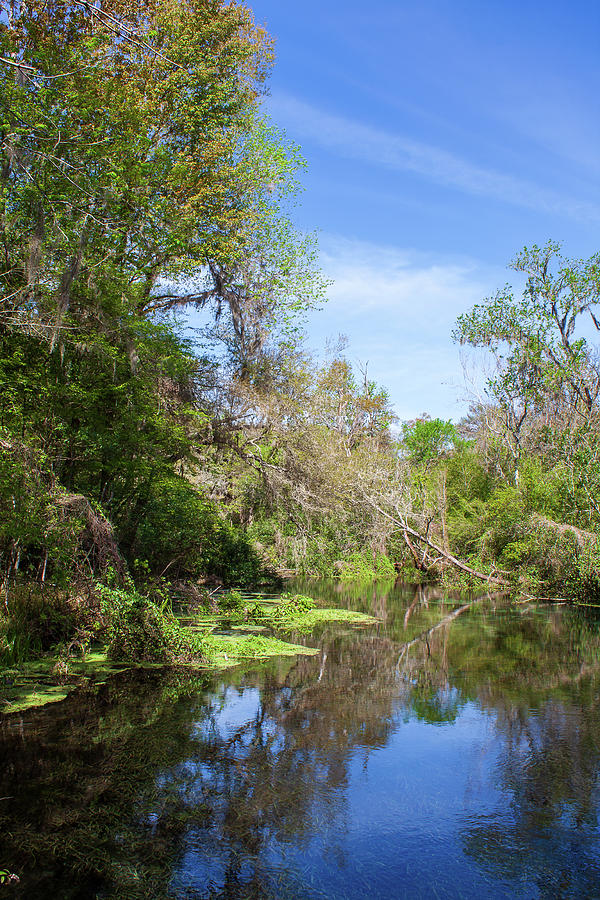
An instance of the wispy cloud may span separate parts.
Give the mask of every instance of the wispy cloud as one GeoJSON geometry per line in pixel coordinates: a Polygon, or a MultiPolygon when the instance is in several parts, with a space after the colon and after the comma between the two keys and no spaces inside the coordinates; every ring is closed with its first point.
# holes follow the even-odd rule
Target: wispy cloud
{"type": "Polygon", "coordinates": [[[413,140],[405,136],[375,128],[351,119],[330,114],[287,94],[277,93],[269,99],[268,108],[274,118],[300,138],[308,139],[340,156],[357,159],[369,164],[394,170],[414,173],[436,183],[470,194],[489,198],[538,211],[568,216],[576,220],[589,222],[600,220],[600,208],[594,204],[564,195],[550,188],[542,187],[524,179],[480,166],[437,147],[413,140]]]}
{"type": "Polygon", "coordinates": [[[310,344],[322,348],[326,340],[342,332],[350,338],[349,354],[351,359],[369,364],[369,375],[387,388],[400,418],[409,419],[425,411],[445,418],[460,416],[465,410],[463,381],[459,349],[452,343],[451,332],[457,316],[494,291],[507,278],[504,270],[488,267],[469,259],[440,259],[428,254],[331,235],[323,235],[321,259],[324,274],[332,281],[328,302],[320,312],[313,315],[309,324],[310,344]]]}
{"type": "Polygon", "coordinates": [[[321,239],[321,262],[324,273],[333,282],[329,291],[330,302],[327,308],[333,314],[342,314],[352,320],[373,314],[391,316],[391,327],[401,326],[407,336],[423,335],[423,321],[427,321],[428,333],[448,337],[457,315],[465,311],[506,280],[504,270],[483,265],[475,260],[464,258],[442,258],[433,254],[389,246],[338,236],[325,235],[321,239]]]}

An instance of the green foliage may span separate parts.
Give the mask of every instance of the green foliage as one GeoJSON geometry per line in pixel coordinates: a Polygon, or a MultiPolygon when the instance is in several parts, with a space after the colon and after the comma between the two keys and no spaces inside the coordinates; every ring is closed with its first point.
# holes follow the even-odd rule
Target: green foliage
{"type": "Polygon", "coordinates": [[[570,478],[569,473],[562,465],[549,470],[541,458],[531,458],[523,461],[520,472],[520,490],[526,510],[544,514],[562,521],[568,519],[568,500],[570,492],[569,487],[570,478]]]}
{"type": "Polygon", "coordinates": [[[84,602],[82,598],[66,590],[57,588],[50,585],[42,586],[22,577],[13,587],[9,594],[4,615],[0,616],[0,666],[11,666],[40,655],[48,650],[66,647],[76,642],[79,647],[88,643],[98,627],[98,612],[93,602],[84,602]]]}
{"type": "Polygon", "coordinates": [[[513,347],[519,346],[535,353],[542,350],[559,349],[561,328],[570,338],[577,316],[590,312],[598,301],[598,254],[586,262],[566,259],[560,255],[560,244],[550,241],[543,247],[534,246],[522,250],[511,263],[511,268],[526,275],[527,281],[521,299],[515,299],[509,286],[502,289],[495,297],[475,306],[473,310],[459,318],[455,335],[461,341],[496,348],[503,342],[513,347]],[[564,325],[560,320],[565,316],[564,325]]]}
{"type": "Polygon", "coordinates": [[[447,517],[449,534],[454,550],[463,558],[471,557],[479,552],[483,536],[482,525],[485,520],[487,511],[485,502],[477,497],[471,499],[456,497],[453,506],[447,517]]]}
{"type": "MultiPolygon", "coordinates": [[[[271,42],[243,4],[222,0],[150,0],[106,7],[25,0],[0,27],[0,55],[23,67],[0,66],[0,217],[3,233],[0,324],[0,576],[9,601],[1,652],[11,660],[71,640],[89,622],[74,611],[73,596],[109,631],[111,654],[156,661],[186,659],[195,649],[161,600],[209,577],[237,585],[254,583],[267,566],[351,579],[394,578],[396,564],[417,558],[405,545],[401,522],[412,522],[455,552],[486,564],[516,570],[532,584],[592,583],[593,575],[569,562],[600,525],[600,443],[597,432],[598,368],[589,344],[575,333],[583,317],[593,320],[600,297],[600,256],[586,262],[564,260],[555,244],[523,250],[512,266],[528,278],[521,300],[507,288],[459,319],[456,336],[463,343],[490,348],[499,364],[468,442],[451,422],[424,416],[403,425],[400,442],[393,443],[390,427],[395,420],[387,392],[348,362],[341,342],[319,366],[298,345],[302,317],[322,300],[325,284],[316,271],[316,244],[296,234],[285,212],[303,164],[298,151],[259,116],[259,96],[272,59],[271,42]],[[197,344],[186,339],[173,311],[191,305],[215,312],[197,344]],[[53,609],[19,595],[20,578],[63,588],[68,600],[53,609]],[[96,609],[94,580],[107,583],[110,569],[116,576],[96,609]],[[567,524],[589,529],[588,536],[562,529],[567,524]]],[[[234,621],[260,620],[261,612],[231,593],[219,599],[221,613],[234,621]]]]}
{"type": "Polygon", "coordinates": [[[288,557],[292,568],[299,570],[302,574],[329,576],[336,573],[337,565],[340,556],[347,552],[348,539],[349,535],[340,533],[340,523],[333,518],[329,521],[320,521],[312,523],[312,527],[298,548],[294,547],[294,552],[288,557]]]}
{"type": "Polygon", "coordinates": [[[48,459],[41,453],[31,449],[25,444],[9,439],[6,429],[0,429],[0,563],[3,571],[12,568],[35,577],[43,568],[45,559],[50,555],[55,579],[59,580],[73,565],[85,523],[78,515],[69,515],[67,491],[52,485],[52,473],[48,459]]]}
{"type": "Polygon", "coordinates": [[[146,499],[131,551],[136,557],[147,560],[153,572],[171,577],[197,577],[203,574],[214,574],[224,577],[230,582],[247,582],[256,578],[260,570],[260,564],[244,533],[222,520],[214,504],[206,501],[197,489],[181,476],[167,474],[155,480],[148,488],[146,499]]]}
{"type": "Polygon", "coordinates": [[[526,522],[525,510],[522,495],[517,489],[510,486],[504,486],[496,489],[490,497],[485,508],[485,516],[482,524],[486,530],[486,548],[496,556],[501,557],[504,550],[515,541],[519,541],[523,534],[523,529],[526,522]]]}
{"type": "Polygon", "coordinates": [[[395,577],[395,568],[388,556],[379,552],[365,550],[351,553],[342,560],[338,572],[340,578],[348,580],[362,580],[389,579],[395,577]]]}
{"type": "Polygon", "coordinates": [[[485,465],[485,461],[474,445],[461,441],[444,461],[444,466],[446,474],[446,500],[450,509],[456,504],[464,501],[486,501],[494,488],[494,480],[485,465]]]}
{"type": "Polygon", "coordinates": [[[567,588],[569,595],[583,601],[600,602],[600,539],[587,543],[576,555],[572,569],[567,580],[567,588]]]}
{"type": "Polygon", "coordinates": [[[317,649],[294,644],[270,636],[256,635],[214,635],[210,634],[204,639],[202,647],[208,658],[214,665],[219,666],[235,664],[242,660],[263,659],[274,656],[281,656],[314,655],[318,653],[317,649]]]}
{"type": "Polygon", "coordinates": [[[355,374],[350,363],[341,352],[341,348],[337,348],[340,352],[336,353],[330,361],[317,371],[317,378],[311,405],[317,422],[336,432],[343,442],[346,451],[350,451],[358,447],[360,443],[370,442],[377,447],[380,442],[386,443],[389,438],[389,427],[396,419],[391,407],[388,391],[369,379],[366,368],[362,370],[359,379],[355,374]]]}
{"type": "MultiPolygon", "coordinates": [[[[86,6],[28,0],[11,11],[10,21],[0,22],[0,56],[19,59],[27,76],[0,66],[0,217],[3,233],[0,329],[0,575],[9,591],[18,574],[56,584],[87,584],[113,567],[122,581],[128,562],[138,577],[182,579],[216,575],[229,582],[248,582],[258,577],[262,567],[242,529],[227,521],[222,509],[189,481],[203,464],[217,401],[212,393],[217,365],[184,339],[169,311],[185,304],[212,304],[221,324],[228,309],[240,352],[260,352],[252,337],[277,328],[291,340],[295,320],[320,294],[323,285],[316,272],[314,242],[296,237],[283,212],[301,162],[298,151],[258,117],[258,98],[272,59],[271,42],[243,4],[195,0],[184,6],[171,0],[117,4],[99,13],[86,6]],[[239,345],[241,331],[251,340],[249,349],[239,345]]],[[[159,632],[162,627],[150,605],[123,606],[123,627],[159,632]]]]}
{"type": "Polygon", "coordinates": [[[588,431],[596,416],[600,373],[594,349],[581,334],[586,324],[598,325],[597,306],[600,301],[600,257],[597,253],[588,260],[570,260],[560,255],[560,244],[550,241],[543,247],[534,246],[522,249],[510,266],[526,276],[525,288],[519,299],[508,285],[458,319],[453,338],[461,343],[489,349],[495,360],[495,370],[487,382],[487,401],[479,404],[488,422],[493,423],[491,430],[511,458],[515,482],[520,478],[520,465],[527,447],[551,440],[555,452],[564,438],[569,443],[573,426],[578,430],[588,431]]]}
{"type": "Polygon", "coordinates": [[[239,591],[232,590],[220,595],[218,601],[219,610],[226,612],[241,612],[245,610],[246,606],[243,596],[239,591]]]}
{"type": "Polygon", "coordinates": [[[371,616],[353,610],[332,608],[318,608],[315,600],[310,597],[299,594],[283,593],[274,609],[265,611],[265,620],[277,630],[286,633],[311,633],[316,627],[336,623],[346,623],[356,625],[372,625],[378,621],[371,616]]]}
{"type": "Polygon", "coordinates": [[[458,435],[455,427],[450,420],[444,421],[438,418],[432,419],[428,417],[423,417],[411,422],[405,422],[402,426],[402,448],[410,460],[417,464],[426,464],[434,462],[449,451],[458,442],[458,435]]]}
{"type": "Polygon", "coordinates": [[[246,600],[239,591],[232,590],[218,595],[218,613],[222,617],[221,624],[226,627],[246,626],[262,626],[265,619],[266,613],[260,603],[246,600]]]}
{"type": "Polygon", "coordinates": [[[288,612],[294,613],[299,612],[305,612],[316,607],[316,601],[309,596],[284,592],[280,597],[280,599],[285,606],[278,607],[284,615],[288,612]]]}
{"type": "Polygon", "coordinates": [[[166,602],[159,606],[131,585],[123,589],[101,586],[100,590],[106,626],[105,634],[109,657],[116,660],[170,664],[188,661],[194,657],[199,648],[197,640],[180,626],[166,602]]]}
{"type": "Polygon", "coordinates": [[[13,257],[22,252],[26,264],[3,271],[7,296],[13,296],[12,317],[35,315],[69,329],[83,309],[115,314],[121,292],[144,307],[157,275],[189,274],[209,258],[233,254],[241,221],[256,214],[254,198],[260,175],[243,149],[256,113],[257,98],[272,55],[264,32],[253,27],[250,13],[239,4],[193,2],[184,7],[170,0],[117,4],[111,13],[91,14],[87,7],[27,0],[0,30],[0,48],[4,56],[16,55],[35,72],[35,77],[15,78],[13,69],[4,65],[1,72],[3,207],[5,246],[13,257]],[[14,148],[18,143],[20,160],[17,165],[14,148]]]}

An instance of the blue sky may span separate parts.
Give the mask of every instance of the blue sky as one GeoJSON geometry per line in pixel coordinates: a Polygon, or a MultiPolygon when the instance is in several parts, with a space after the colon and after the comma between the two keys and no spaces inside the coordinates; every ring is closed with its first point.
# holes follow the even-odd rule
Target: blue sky
{"type": "Polygon", "coordinates": [[[368,364],[371,376],[386,386],[402,420],[423,412],[458,419],[467,406],[459,349],[452,344],[450,333],[456,316],[512,279],[505,265],[523,245],[554,239],[563,241],[566,255],[586,257],[600,249],[600,118],[598,114],[600,2],[428,0],[373,0],[369,3],[304,0],[249,0],[256,18],[276,39],[277,60],[264,108],[289,139],[299,144],[308,163],[301,205],[293,212],[297,226],[308,231],[318,229],[324,273],[333,280],[328,305],[309,321],[308,342],[316,351],[340,332],[350,337],[349,357],[368,364]]]}

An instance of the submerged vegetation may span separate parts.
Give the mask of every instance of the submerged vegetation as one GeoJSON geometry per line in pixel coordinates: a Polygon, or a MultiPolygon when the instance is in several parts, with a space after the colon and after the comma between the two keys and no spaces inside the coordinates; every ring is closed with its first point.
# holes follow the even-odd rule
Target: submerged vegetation
{"type": "MultiPolygon", "coordinates": [[[[359,578],[438,579],[468,586],[483,583],[537,597],[597,598],[600,591],[599,366],[595,349],[582,335],[582,324],[599,327],[600,260],[567,261],[555,244],[523,250],[512,265],[527,282],[521,299],[506,289],[458,319],[456,341],[491,351],[497,367],[475,397],[470,415],[457,425],[424,416],[397,429],[387,392],[349,364],[342,340],[317,363],[302,344],[302,319],[325,298],[326,286],[317,269],[314,240],[296,233],[287,215],[303,160],[259,111],[273,55],[271,40],[242,3],[162,0],[84,4],[28,0],[9,5],[0,25],[0,286],[0,665],[13,666],[52,650],[64,663],[102,645],[111,659],[175,665],[210,659],[208,627],[192,629],[171,612],[181,602],[205,603],[207,586],[266,584],[289,572],[359,578]],[[202,328],[190,329],[197,311],[202,310],[202,328]]],[[[257,628],[311,629],[324,615],[292,598],[277,612],[219,607],[206,612],[254,630],[255,656],[266,638],[257,628]]]]}
{"type": "MultiPolygon", "coordinates": [[[[0,820],[4,856],[0,864],[21,879],[7,895],[32,900],[48,897],[164,898],[208,895],[221,898],[307,896],[316,866],[322,892],[332,896],[396,895],[450,883],[447,868],[440,877],[439,854],[445,845],[453,882],[483,890],[519,896],[595,896],[598,873],[597,784],[600,740],[600,639],[595,615],[563,606],[542,610],[531,604],[520,607],[484,595],[469,605],[432,586],[396,589],[321,580],[314,588],[323,606],[339,602],[378,616],[381,625],[363,630],[337,627],[322,632],[318,655],[271,659],[227,672],[132,670],[115,675],[94,692],[75,691],[64,703],[2,719],[1,725],[0,820]],[[392,838],[376,847],[354,835],[367,822],[371,833],[380,822],[392,838]],[[407,886],[406,858],[414,862],[414,880],[407,886]],[[329,888],[336,872],[342,881],[329,888]]],[[[306,583],[294,587],[302,596],[310,589],[306,583]]]]}

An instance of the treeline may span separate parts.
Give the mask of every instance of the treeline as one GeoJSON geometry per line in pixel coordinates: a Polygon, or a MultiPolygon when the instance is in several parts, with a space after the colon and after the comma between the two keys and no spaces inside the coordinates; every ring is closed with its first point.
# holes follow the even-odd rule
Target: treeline
{"type": "Polygon", "coordinates": [[[512,583],[539,595],[595,590],[600,481],[597,473],[599,364],[580,327],[583,318],[597,329],[598,261],[563,261],[555,245],[523,252],[514,265],[528,280],[522,300],[503,292],[458,320],[456,339],[492,350],[498,364],[468,418],[458,426],[424,417],[397,430],[388,396],[364,371],[354,372],[340,343],[319,365],[302,348],[302,316],[321,302],[327,288],[317,269],[314,240],[296,233],[286,212],[298,189],[299,153],[260,115],[260,100],[273,59],[272,42],[244,5],[218,0],[103,1],[10,0],[0,21],[0,575],[4,609],[2,653],[13,653],[19,622],[37,635],[39,649],[75,634],[84,608],[87,625],[107,614],[99,586],[129,586],[137,597],[162,598],[210,579],[240,585],[281,570],[344,576],[449,576],[502,585],[512,583]],[[203,328],[190,329],[190,312],[203,309],[203,328]]]}
{"type": "Polygon", "coordinates": [[[593,338],[599,329],[600,257],[573,261],[562,256],[559,244],[524,249],[511,264],[523,283],[520,295],[506,287],[458,319],[454,339],[466,347],[485,350],[487,375],[471,386],[472,400],[469,414],[458,424],[424,416],[395,428],[386,393],[370,382],[366,373],[356,379],[339,347],[321,368],[308,365],[289,379],[283,392],[253,397],[254,426],[238,438],[237,452],[259,472],[240,493],[241,480],[234,492],[247,533],[264,546],[272,563],[311,574],[445,579],[449,583],[473,586],[484,584],[536,597],[594,600],[598,595],[600,504],[600,423],[599,418],[600,366],[593,338]]]}
{"type": "Polygon", "coordinates": [[[35,2],[9,3],[0,26],[2,298],[0,303],[1,553],[4,590],[19,572],[41,582],[89,578],[141,564],[152,570],[251,578],[259,566],[242,531],[227,523],[205,491],[192,488],[187,477],[197,466],[199,449],[212,443],[212,421],[225,401],[223,382],[213,358],[174,323],[173,310],[210,306],[216,323],[204,340],[218,341],[229,371],[244,381],[274,332],[291,341],[296,312],[313,304],[321,292],[310,241],[295,234],[283,211],[300,159],[259,116],[258,103],[272,59],[271,42],[244,6],[219,2],[35,2]]]}

